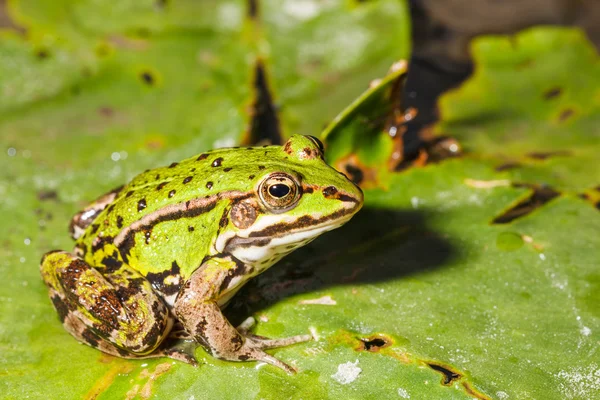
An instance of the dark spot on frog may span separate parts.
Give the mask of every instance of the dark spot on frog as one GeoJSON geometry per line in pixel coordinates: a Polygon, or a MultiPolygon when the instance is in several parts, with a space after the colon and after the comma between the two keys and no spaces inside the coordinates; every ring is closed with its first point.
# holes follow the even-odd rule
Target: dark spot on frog
{"type": "Polygon", "coordinates": [[[144,278],[136,278],[128,280],[126,285],[119,285],[116,291],[116,294],[119,299],[124,302],[142,292],[144,284],[144,278]]]}
{"type": "Polygon", "coordinates": [[[155,180],[159,180],[160,178],[160,174],[156,174],[155,179],[155,180]]]}
{"type": "Polygon", "coordinates": [[[570,108],[569,108],[562,110],[559,116],[559,121],[563,122],[564,121],[571,117],[574,113],[574,110],[570,108]]]}
{"type": "Polygon", "coordinates": [[[43,201],[50,201],[48,200],[57,201],[58,199],[58,193],[54,190],[42,190],[38,191],[37,196],[38,200],[43,201]]]}
{"type": "Polygon", "coordinates": [[[159,191],[163,189],[168,183],[169,182],[161,182],[158,186],[157,184],[156,190],[159,191]]]}
{"type": "Polygon", "coordinates": [[[208,323],[205,317],[203,317],[197,324],[195,328],[196,337],[197,336],[201,336],[202,338],[205,334],[206,328],[208,325],[208,323]]]}
{"type": "Polygon", "coordinates": [[[206,159],[208,156],[208,154],[204,153],[203,153],[198,156],[197,161],[201,161],[206,159]]]}
{"type": "Polygon", "coordinates": [[[192,173],[196,171],[196,168],[192,168],[191,170],[190,168],[190,172],[192,172],[192,173]]]}
{"type": "Polygon", "coordinates": [[[101,236],[103,237],[97,236],[92,243],[91,248],[92,251],[97,251],[104,247],[106,244],[111,243],[114,239],[114,237],[110,236],[101,236]]]}
{"type": "Polygon", "coordinates": [[[166,284],[165,281],[168,277],[173,276],[180,276],[180,268],[175,259],[172,263],[170,268],[158,273],[148,273],[145,278],[150,282],[153,288],[168,296],[173,294],[178,293],[181,288],[180,280],[177,280],[176,283],[166,284]]]}
{"type": "Polygon", "coordinates": [[[92,224],[90,230],[92,234],[95,234],[98,230],[100,225],[98,224],[92,224]]]}
{"type": "Polygon", "coordinates": [[[264,170],[266,167],[262,165],[259,165],[258,168],[260,170],[264,170]]]}
{"type": "Polygon", "coordinates": [[[206,188],[208,189],[212,189],[213,185],[213,182],[210,181],[206,183],[206,188]]]}
{"type": "Polygon", "coordinates": [[[111,213],[113,210],[115,206],[114,203],[110,205],[109,205],[106,210],[106,213],[107,215],[111,213]]]}
{"type": "MultiPolygon", "coordinates": [[[[151,347],[160,339],[163,327],[161,323],[154,323],[150,330],[142,340],[142,343],[148,347],[151,347]]],[[[158,318],[157,313],[155,310],[155,320],[160,322],[159,316],[158,318]]],[[[154,302],[156,306],[159,302],[154,302]]]]}
{"type": "Polygon", "coordinates": [[[324,197],[329,198],[334,197],[338,192],[338,190],[333,186],[329,186],[325,188],[322,190],[324,197]]]}
{"type": "Polygon", "coordinates": [[[351,181],[358,185],[359,184],[364,180],[364,175],[363,171],[359,168],[351,164],[346,164],[345,167],[346,172],[350,175],[349,178],[351,181]]]}
{"type": "Polygon", "coordinates": [[[130,197],[134,192],[133,191],[129,191],[126,193],[126,197],[130,197]]]}
{"type": "Polygon", "coordinates": [[[120,230],[123,226],[123,217],[120,215],[118,215],[116,221],[117,226],[120,230]]]}
{"type": "Polygon", "coordinates": [[[230,167],[225,168],[223,170],[224,172],[228,172],[232,170],[232,168],[230,167]]]}
{"type": "Polygon", "coordinates": [[[145,243],[148,244],[149,244],[152,232],[151,230],[145,230],[144,233],[145,239],[145,243]]]}
{"type": "Polygon", "coordinates": [[[524,184],[513,184],[513,187],[528,187],[533,189],[533,193],[527,198],[512,207],[496,218],[491,222],[494,224],[502,224],[511,222],[516,219],[524,216],[530,213],[534,210],[544,205],[560,195],[560,193],[549,187],[545,186],[536,186],[524,184]]]}
{"type": "Polygon", "coordinates": [[[99,342],[99,338],[98,337],[90,328],[86,328],[81,332],[81,336],[85,341],[87,343],[91,346],[93,347],[97,347],[99,342]]]}
{"type": "Polygon", "coordinates": [[[255,175],[250,175],[249,178],[249,180],[253,180],[255,177],[255,175]]]}
{"type": "Polygon", "coordinates": [[[561,95],[562,93],[562,89],[559,87],[555,87],[550,89],[544,93],[544,98],[547,100],[549,100],[557,97],[561,95]]]}
{"type": "Polygon", "coordinates": [[[140,75],[140,80],[141,78],[142,82],[149,86],[151,86],[155,83],[155,79],[152,73],[148,71],[143,71],[140,75]]]}
{"type": "Polygon", "coordinates": [[[222,163],[223,159],[224,158],[220,157],[216,159],[211,163],[212,167],[220,167],[222,163]]]}
{"type": "Polygon", "coordinates": [[[168,193],[168,197],[171,198],[175,195],[176,191],[174,190],[172,190],[168,193]]]}
{"type": "MultiPolygon", "coordinates": [[[[100,324],[104,328],[102,332],[106,334],[109,334],[111,330],[116,330],[120,329],[119,319],[119,315],[123,307],[117,296],[117,291],[105,289],[96,293],[100,301],[90,304],[89,309],[90,313],[103,323],[100,324]]],[[[95,325],[96,329],[99,325],[95,325]]]]}
{"type": "Polygon", "coordinates": [[[119,270],[123,264],[122,262],[115,257],[111,256],[103,257],[102,264],[106,267],[104,268],[106,273],[113,273],[119,270]]]}
{"type": "Polygon", "coordinates": [[[130,356],[130,354],[129,352],[125,350],[115,346],[115,348],[119,354],[120,355],[126,358],[130,356]]]}
{"type": "Polygon", "coordinates": [[[243,345],[243,341],[240,335],[234,335],[231,339],[231,343],[235,345],[236,345],[236,349],[238,349],[243,345]]]}
{"type": "Polygon", "coordinates": [[[219,222],[219,227],[221,228],[225,228],[228,224],[229,221],[227,216],[229,211],[230,210],[226,209],[225,210],[219,222]]]}
{"type": "Polygon", "coordinates": [[[193,177],[191,176],[186,177],[183,181],[183,184],[186,184],[190,182],[191,180],[192,182],[193,177]]]}
{"type": "Polygon", "coordinates": [[[188,231],[190,232],[192,232],[196,229],[192,226],[188,226],[188,231]]]}
{"type": "Polygon", "coordinates": [[[64,322],[66,318],[69,313],[69,310],[67,306],[63,301],[58,295],[54,295],[51,299],[54,306],[57,311],[61,323],[65,323],[64,322]]]}
{"type": "Polygon", "coordinates": [[[168,166],[170,167],[168,168],[173,168],[177,166],[179,164],[178,162],[174,162],[168,166]]]}
{"type": "Polygon", "coordinates": [[[361,351],[378,352],[380,349],[391,346],[393,342],[392,339],[384,335],[377,335],[366,338],[361,338],[358,350],[361,351]]]}
{"type": "Polygon", "coordinates": [[[449,368],[451,367],[441,365],[436,363],[429,362],[425,364],[435,371],[442,373],[443,376],[441,384],[445,386],[451,386],[456,381],[462,379],[462,375],[459,373],[449,368]]]}
{"type": "Polygon", "coordinates": [[[147,207],[146,200],[144,199],[140,199],[137,206],[138,213],[139,212],[143,210],[147,207]]]}

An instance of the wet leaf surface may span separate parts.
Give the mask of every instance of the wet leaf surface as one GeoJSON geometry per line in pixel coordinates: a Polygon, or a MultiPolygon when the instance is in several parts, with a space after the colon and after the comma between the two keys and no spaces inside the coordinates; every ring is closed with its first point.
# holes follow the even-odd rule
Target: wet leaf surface
{"type": "MultiPolygon", "coordinates": [[[[396,143],[389,139],[389,107],[384,99],[368,95],[354,105],[362,110],[327,128],[329,161],[351,160],[365,181],[367,207],[343,229],[334,231],[293,254],[246,286],[226,312],[234,322],[253,314],[259,322],[256,334],[277,337],[313,332],[318,340],[275,351],[278,357],[296,366],[300,372],[292,377],[269,366],[218,361],[198,349],[199,369],[169,360],[133,361],[110,357],[77,342],[61,327],[38,273],[38,260],[46,250],[72,247],[67,231],[68,219],[87,202],[143,171],[214,147],[244,142],[253,123],[256,93],[253,81],[258,59],[264,61],[266,82],[283,137],[295,132],[315,135],[375,79],[383,76],[393,61],[407,56],[407,10],[395,1],[361,2],[255,2],[252,14],[245,2],[141,1],[111,2],[105,1],[10,1],[8,16],[20,30],[1,34],[0,49],[1,216],[0,239],[0,390],[9,398],[194,398],[237,399],[408,398],[587,399],[599,394],[597,353],[600,328],[598,256],[600,215],[593,203],[600,176],[591,156],[598,153],[598,58],[577,31],[537,29],[512,38],[484,38],[474,46],[479,69],[471,81],[441,101],[443,120],[433,131],[456,138],[464,150],[463,156],[395,171],[390,162],[396,143]],[[531,198],[536,188],[549,186],[561,195],[506,223],[494,224],[493,220],[531,198]],[[520,166],[498,171],[498,166],[510,162],[520,166]]],[[[395,81],[391,75],[373,93],[385,93],[395,81]]]]}

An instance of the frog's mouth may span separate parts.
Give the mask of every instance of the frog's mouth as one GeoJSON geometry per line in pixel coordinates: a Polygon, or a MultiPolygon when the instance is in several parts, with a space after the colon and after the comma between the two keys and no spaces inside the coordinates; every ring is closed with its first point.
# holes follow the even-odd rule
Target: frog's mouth
{"type": "Polygon", "coordinates": [[[348,202],[348,206],[340,209],[328,215],[318,217],[310,215],[306,215],[290,221],[281,221],[266,225],[257,230],[252,230],[245,235],[243,233],[229,238],[223,246],[223,251],[228,252],[234,252],[241,249],[259,248],[266,249],[285,248],[286,251],[281,250],[281,254],[290,252],[294,249],[302,246],[308,243],[323,233],[334,229],[348,222],[352,217],[361,207],[363,203],[358,202],[348,202]]]}

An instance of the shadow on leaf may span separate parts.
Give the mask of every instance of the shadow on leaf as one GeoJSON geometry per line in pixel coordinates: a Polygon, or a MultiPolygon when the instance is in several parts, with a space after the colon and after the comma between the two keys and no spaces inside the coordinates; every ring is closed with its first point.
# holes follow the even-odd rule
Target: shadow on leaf
{"type": "Polygon", "coordinates": [[[232,323],[236,323],[246,317],[292,295],[320,290],[331,286],[350,285],[390,281],[426,271],[441,268],[459,255],[457,249],[452,246],[448,240],[427,227],[428,211],[406,211],[371,209],[364,209],[345,226],[324,235],[310,244],[294,252],[264,273],[253,279],[235,296],[226,312],[232,323]]]}

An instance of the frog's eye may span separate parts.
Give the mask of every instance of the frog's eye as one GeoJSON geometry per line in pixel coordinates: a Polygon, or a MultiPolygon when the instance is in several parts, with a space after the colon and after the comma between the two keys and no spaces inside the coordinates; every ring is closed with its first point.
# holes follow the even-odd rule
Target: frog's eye
{"type": "Polygon", "coordinates": [[[324,155],[325,151],[323,143],[317,138],[309,135],[310,136],[307,136],[319,149],[322,155],[324,155]]]}
{"type": "Polygon", "coordinates": [[[298,202],[300,195],[299,185],[293,177],[285,173],[278,172],[271,174],[264,179],[260,185],[259,192],[260,198],[266,208],[273,213],[282,213],[294,207],[298,202]]]}

